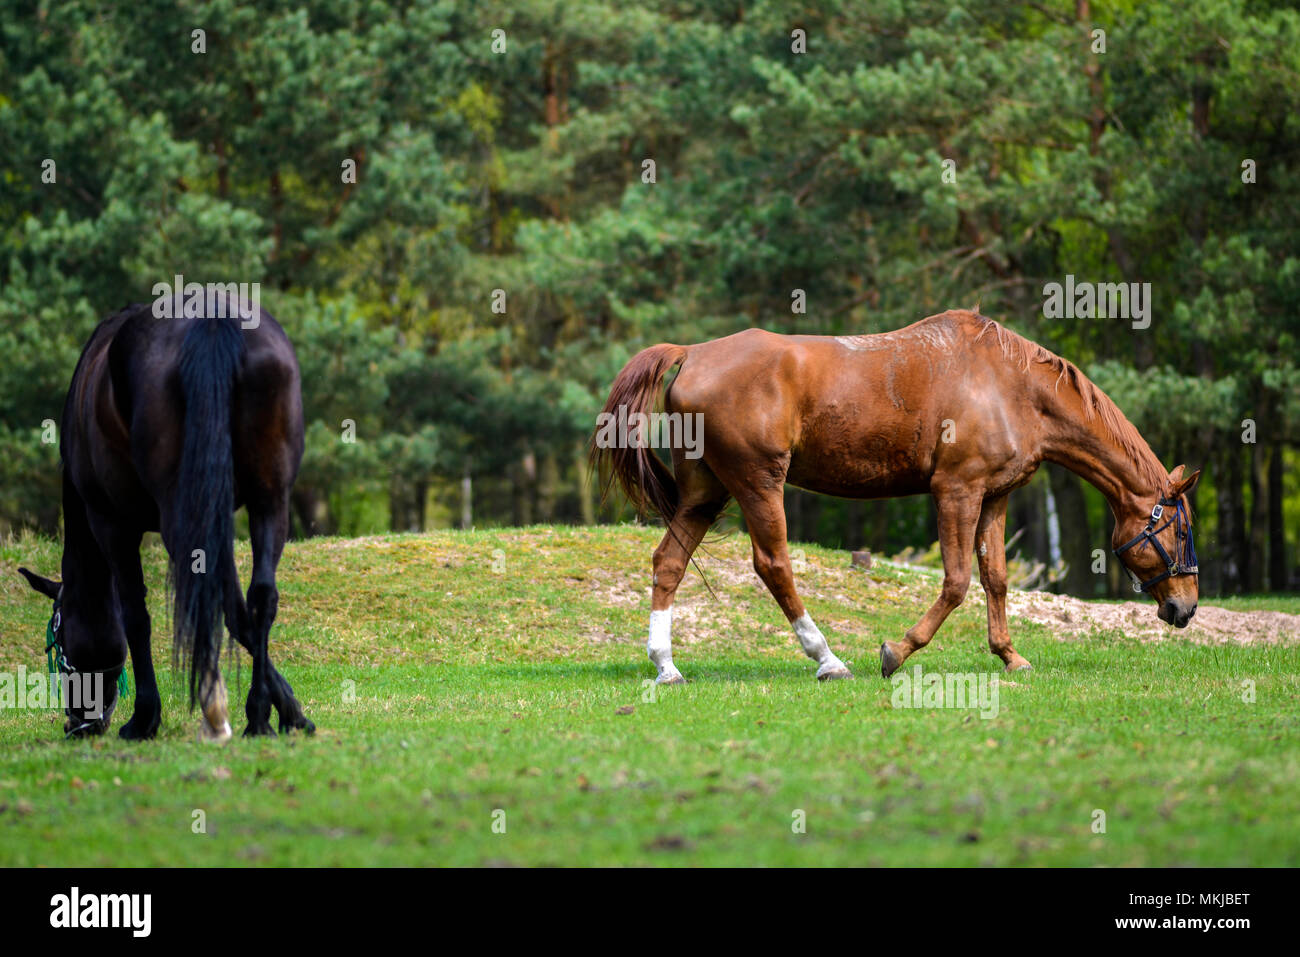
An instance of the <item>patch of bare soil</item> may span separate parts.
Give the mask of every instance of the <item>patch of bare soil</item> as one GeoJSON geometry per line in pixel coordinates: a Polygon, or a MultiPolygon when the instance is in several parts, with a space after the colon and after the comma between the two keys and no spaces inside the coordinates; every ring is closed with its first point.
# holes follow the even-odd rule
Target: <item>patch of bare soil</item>
{"type": "MultiPolygon", "coordinates": [[[[1155,601],[1095,602],[1044,592],[1010,590],[1007,597],[1009,616],[1046,625],[1060,641],[1102,630],[1121,631],[1127,638],[1143,641],[1181,640],[1201,644],[1286,643],[1300,641],[1300,616],[1271,611],[1232,611],[1202,603],[1188,628],[1179,630],[1158,620],[1155,601]]],[[[735,616],[748,614],[754,602],[775,603],[754,571],[744,539],[717,544],[701,561],[713,592],[705,588],[692,568],[674,604],[674,642],[687,646],[735,640],[735,616]]],[[[800,594],[860,609],[872,603],[915,607],[918,615],[936,598],[943,578],[932,569],[913,568],[923,574],[883,585],[869,573],[841,566],[796,558],[795,571],[800,594]]],[[[649,573],[592,569],[586,575],[586,586],[603,604],[649,608],[649,573]]],[[[823,615],[822,625],[841,632],[852,632],[855,623],[823,615]]],[[[967,594],[966,604],[981,607],[986,599],[976,579],[967,594]]],[[[641,640],[638,636],[614,636],[603,633],[589,637],[592,641],[641,640]]],[[[784,638],[783,628],[766,625],[750,628],[784,638]]],[[[900,568],[891,561],[880,564],[900,568]]]]}
{"type": "MultiPolygon", "coordinates": [[[[747,563],[713,558],[707,561],[706,574],[714,590],[712,594],[700,584],[699,577],[692,574],[679,592],[673,609],[674,623],[674,642],[688,646],[717,639],[729,631],[725,623],[725,611],[730,610],[746,611],[750,601],[738,597],[732,589],[772,601],[766,588],[747,563]]],[[[605,604],[632,607],[644,605],[648,612],[651,589],[648,574],[594,569],[587,573],[588,587],[593,595],[605,604]]]]}
{"type": "Polygon", "coordinates": [[[1087,602],[1074,597],[1038,592],[1010,592],[1007,598],[1009,614],[1046,625],[1061,639],[1108,629],[1121,631],[1128,637],[1143,641],[1179,640],[1202,644],[1250,644],[1300,641],[1300,616],[1272,611],[1236,611],[1200,604],[1194,618],[1185,629],[1177,629],[1158,620],[1154,601],[1113,603],[1087,602]]]}
{"type": "MultiPolygon", "coordinates": [[[[698,556],[709,586],[705,587],[693,565],[673,605],[674,643],[685,646],[706,645],[719,641],[731,646],[737,641],[737,615],[746,622],[741,634],[748,637],[769,636],[781,642],[790,636],[788,626],[747,620],[756,604],[775,610],[775,601],[754,570],[746,540],[729,540],[714,544],[708,554],[698,556]]],[[[882,589],[867,573],[845,566],[830,566],[804,558],[798,549],[794,565],[801,596],[834,602],[847,608],[862,608],[864,592],[868,591],[891,603],[905,602],[923,607],[904,584],[882,589]]],[[[646,572],[594,568],[587,571],[582,580],[591,595],[606,606],[643,607],[648,614],[651,591],[650,574],[646,572]]],[[[588,637],[593,642],[620,640],[633,642],[645,640],[641,635],[616,637],[602,631],[588,637]]],[[[828,616],[820,623],[835,630],[852,631],[856,626],[853,622],[828,616]]]]}

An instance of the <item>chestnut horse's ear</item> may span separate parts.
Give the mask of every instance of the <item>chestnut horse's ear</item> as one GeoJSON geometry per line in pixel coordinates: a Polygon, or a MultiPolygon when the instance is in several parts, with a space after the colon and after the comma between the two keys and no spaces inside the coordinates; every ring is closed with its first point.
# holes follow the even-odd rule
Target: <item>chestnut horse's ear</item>
{"type": "Polygon", "coordinates": [[[58,583],[34,573],[25,568],[21,567],[17,570],[24,576],[32,588],[53,600],[57,599],[60,587],[58,583]]]}
{"type": "Polygon", "coordinates": [[[1197,483],[1201,474],[1201,469],[1197,470],[1190,475],[1184,478],[1183,473],[1185,469],[1185,465],[1179,465],[1169,473],[1169,492],[1167,497],[1175,499],[1191,491],[1197,483]]]}

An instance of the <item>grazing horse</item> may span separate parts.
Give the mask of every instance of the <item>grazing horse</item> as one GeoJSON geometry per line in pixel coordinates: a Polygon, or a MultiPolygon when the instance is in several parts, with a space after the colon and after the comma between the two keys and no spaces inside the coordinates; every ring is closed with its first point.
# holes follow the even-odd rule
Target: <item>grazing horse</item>
{"type": "Polygon", "coordinates": [[[1159,619],[1183,628],[1196,610],[1199,583],[1185,496],[1200,476],[1179,466],[1169,473],[1114,403],[1071,363],[973,311],[948,311],[886,334],[842,336],[779,335],[755,329],[691,346],[656,344],[633,357],[615,379],[602,416],[640,424],[653,411],[665,374],[680,367],[662,399],[666,414],[703,414],[703,444],[693,455],[674,445],[671,471],[651,452],[644,428],[620,444],[593,438],[592,464],[608,470],[604,489],[616,478],[638,510],[656,509],[668,528],[654,555],[648,652],[662,684],[683,681],[671,655],[671,607],[693,551],[731,497],[739,503],[751,536],[754,568],[778,602],[821,679],[852,677],[809,615],[795,589],[787,546],[783,488],[787,483],[819,493],[862,499],[930,493],[935,501],[945,577],[939,597],[900,641],[885,641],[880,648],[882,676],[889,677],[909,655],[925,645],[967,592],[975,553],[987,599],[989,646],[1011,672],[1031,666],[1012,646],[1006,616],[1005,519],[1008,493],[1027,483],[1044,459],[1070,469],[1102,491],[1115,517],[1113,547],[1136,587],[1157,599],[1159,619]]]}
{"type": "Polygon", "coordinates": [[[20,568],[30,585],[56,602],[51,628],[64,674],[103,673],[106,699],[95,713],[68,707],[68,736],[104,733],[116,702],[115,680],[130,658],[136,685],[135,712],[118,734],[125,739],[153,738],[161,722],[161,703],[151,655],[150,628],[139,550],[145,531],[160,531],[169,553],[175,653],[189,658],[190,704],[200,703],[202,736],[221,741],[232,736],[220,666],[222,622],[253,657],[245,734],[271,734],[270,707],[276,705],[281,731],[297,728],[313,731],[290,687],[270,662],[267,638],[279,604],[274,576],[289,528],[289,494],[302,457],[304,442],[299,369],[289,338],[271,316],[257,309],[246,324],[235,318],[156,318],[149,304],[135,304],[101,322],[79,358],[65,402],[61,435],[64,535],[61,584],[20,568]],[[233,548],[233,512],[241,503],[248,507],[254,570],[246,598],[240,593],[233,548]]]}

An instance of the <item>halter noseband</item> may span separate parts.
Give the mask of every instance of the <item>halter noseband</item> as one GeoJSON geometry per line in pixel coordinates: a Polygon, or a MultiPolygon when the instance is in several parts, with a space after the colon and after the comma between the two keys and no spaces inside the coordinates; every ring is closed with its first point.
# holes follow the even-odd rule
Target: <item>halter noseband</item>
{"type": "Polygon", "coordinates": [[[1150,517],[1144,529],[1132,539],[1112,551],[1117,558],[1125,551],[1143,542],[1150,542],[1166,568],[1165,572],[1143,582],[1120,558],[1120,563],[1132,581],[1134,592],[1145,592],[1155,585],[1169,578],[1184,574],[1198,574],[1198,562],[1192,537],[1190,520],[1181,498],[1171,499],[1161,497],[1153,507],[1150,517]],[[1172,560],[1156,536],[1171,524],[1174,525],[1178,560],[1172,560]],[[1154,524],[1161,519],[1167,506],[1175,506],[1174,516],[1157,528],[1154,524]]]}
{"type": "MultiPolygon", "coordinates": [[[[55,597],[52,615],[47,625],[46,648],[48,670],[51,675],[57,674],[71,678],[78,674],[102,674],[113,671],[119,671],[118,686],[119,698],[125,697],[129,692],[129,682],[125,680],[126,659],[118,666],[102,669],[78,671],[69,664],[59,636],[62,626],[61,604],[62,600],[62,586],[56,599],[55,597]]],[[[103,716],[101,711],[101,717],[93,720],[83,720],[79,725],[65,730],[65,738],[69,738],[78,733],[94,726],[103,716]]],[[[68,717],[72,718],[70,705],[64,709],[68,717]]]]}

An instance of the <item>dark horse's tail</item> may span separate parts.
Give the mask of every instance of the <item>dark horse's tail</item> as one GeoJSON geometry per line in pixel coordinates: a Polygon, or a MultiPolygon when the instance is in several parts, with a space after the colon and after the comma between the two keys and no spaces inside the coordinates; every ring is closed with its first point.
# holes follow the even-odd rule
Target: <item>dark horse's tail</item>
{"type": "Polygon", "coordinates": [[[170,555],[174,597],[174,652],[190,658],[190,703],[192,710],[201,677],[218,668],[223,632],[221,620],[227,576],[233,575],[234,489],[231,426],[232,388],[245,354],[245,342],[235,319],[198,319],[186,334],[180,351],[179,376],[184,402],[184,438],[173,498],[174,514],[170,555]]]}
{"type": "MultiPolygon", "coordinates": [[[[616,477],[629,499],[640,513],[652,506],[668,523],[673,518],[678,501],[678,489],[672,473],[655,454],[647,442],[600,442],[602,431],[599,425],[590,445],[590,463],[602,473],[602,502],[616,477]]],[[[631,359],[616,378],[602,412],[600,422],[622,422],[637,414],[648,414],[653,410],[664,376],[687,357],[687,347],[669,344],[659,344],[643,350],[631,359]]],[[[617,433],[617,429],[610,429],[605,434],[617,433]]]]}

